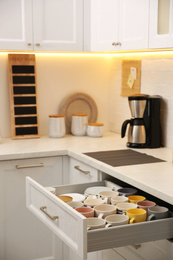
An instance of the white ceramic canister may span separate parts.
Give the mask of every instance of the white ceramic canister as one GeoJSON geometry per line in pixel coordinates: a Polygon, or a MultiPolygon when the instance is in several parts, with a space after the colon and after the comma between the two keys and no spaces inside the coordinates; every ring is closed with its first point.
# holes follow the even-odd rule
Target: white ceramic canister
{"type": "Polygon", "coordinates": [[[82,136],[86,135],[87,132],[88,118],[87,114],[83,113],[74,113],[76,114],[72,114],[72,118],[71,131],[73,135],[78,136],[82,136]]]}
{"type": "Polygon", "coordinates": [[[87,135],[91,137],[102,137],[104,132],[104,127],[102,126],[105,126],[101,123],[89,123],[88,126],[87,131],[87,135]]]}
{"type": "Polygon", "coordinates": [[[64,115],[49,115],[49,137],[54,138],[59,138],[64,136],[66,132],[65,125],[65,120],[64,115]]]}

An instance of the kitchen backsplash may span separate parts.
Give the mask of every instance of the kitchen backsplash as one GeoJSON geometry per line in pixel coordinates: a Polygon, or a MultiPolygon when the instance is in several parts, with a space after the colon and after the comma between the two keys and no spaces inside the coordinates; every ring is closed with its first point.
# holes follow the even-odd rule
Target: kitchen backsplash
{"type": "MultiPolygon", "coordinates": [[[[163,54],[156,58],[149,55],[147,56],[141,55],[141,57],[137,56],[142,60],[141,72],[141,93],[145,94],[154,95],[159,95],[162,97],[161,106],[161,121],[162,137],[163,145],[170,148],[173,148],[173,56],[164,57],[167,56],[163,54]]],[[[115,60],[116,64],[114,73],[115,75],[110,85],[109,98],[109,113],[110,117],[109,124],[109,129],[114,132],[121,133],[121,126],[123,121],[131,117],[131,116],[128,104],[128,98],[120,96],[121,90],[121,59],[117,60],[119,61],[115,60]]]]}
{"type": "MultiPolygon", "coordinates": [[[[154,95],[156,94],[162,96],[161,115],[161,124],[162,128],[164,145],[169,148],[173,148],[173,63],[173,54],[160,54],[159,56],[142,54],[134,55],[99,55],[91,54],[87,55],[77,54],[64,54],[59,55],[47,54],[36,54],[37,78],[38,103],[40,130],[40,135],[48,135],[49,118],[49,114],[54,114],[58,113],[58,109],[61,101],[68,95],[77,92],[82,92],[90,95],[95,101],[98,107],[98,122],[104,123],[105,131],[110,130],[117,133],[121,133],[121,126],[124,120],[130,118],[130,113],[127,98],[120,96],[121,90],[121,67],[122,59],[141,59],[142,63],[141,88],[141,93],[154,95]]],[[[11,137],[10,116],[10,108],[8,84],[7,53],[0,53],[0,128],[3,137],[11,137]]]]}

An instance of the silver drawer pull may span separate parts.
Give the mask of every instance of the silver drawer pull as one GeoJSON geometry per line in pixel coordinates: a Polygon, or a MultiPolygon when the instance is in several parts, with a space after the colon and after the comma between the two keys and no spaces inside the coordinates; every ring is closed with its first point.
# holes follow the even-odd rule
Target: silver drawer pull
{"type": "Polygon", "coordinates": [[[81,167],[77,166],[74,166],[74,168],[83,173],[87,175],[90,174],[90,171],[85,171],[79,168],[81,167]]]}
{"type": "Polygon", "coordinates": [[[47,208],[46,206],[42,206],[41,208],[40,206],[40,210],[45,214],[52,220],[54,221],[60,217],[57,216],[52,216],[44,209],[48,209],[47,208]]]}
{"type": "Polygon", "coordinates": [[[42,163],[34,165],[16,165],[16,169],[20,169],[29,168],[42,167],[44,167],[44,164],[42,163]]]}

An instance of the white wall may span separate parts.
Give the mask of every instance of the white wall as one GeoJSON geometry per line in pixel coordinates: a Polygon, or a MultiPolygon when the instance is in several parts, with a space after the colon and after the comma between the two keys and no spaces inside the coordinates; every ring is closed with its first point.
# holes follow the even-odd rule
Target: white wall
{"type": "MultiPolygon", "coordinates": [[[[58,113],[59,106],[61,102],[66,96],[79,92],[85,93],[91,96],[95,101],[98,108],[98,122],[104,123],[105,130],[108,130],[108,118],[107,114],[108,98],[108,90],[110,78],[110,72],[111,60],[110,56],[92,55],[73,54],[66,55],[61,54],[57,55],[47,54],[36,54],[36,65],[38,104],[38,108],[40,131],[40,135],[48,135],[49,115],[58,113]]],[[[8,84],[8,55],[0,53],[0,127],[3,137],[11,137],[10,114],[10,106],[8,84]]]]}
{"type": "Polygon", "coordinates": [[[141,89],[141,93],[145,94],[154,95],[159,95],[162,97],[161,106],[161,125],[163,137],[163,143],[165,147],[173,148],[173,58],[172,54],[161,54],[156,56],[156,54],[150,55],[143,54],[136,57],[135,56],[127,57],[121,57],[115,60],[115,75],[111,82],[110,86],[109,97],[110,101],[109,110],[110,117],[109,124],[110,131],[111,130],[121,134],[121,126],[123,121],[131,117],[127,99],[126,97],[120,97],[121,89],[121,65],[122,59],[142,59],[141,89]]]}
{"type": "MultiPolygon", "coordinates": [[[[130,118],[130,113],[127,98],[120,96],[121,90],[121,67],[122,59],[142,59],[141,93],[148,94],[156,94],[162,96],[161,119],[164,141],[164,145],[173,149],[173,59],[173,54],[161,54],[156,56],[155,54],[117,55],[81,55],[56,55],[36,54],[38,101],[40,132],[41,135],[48,135],[49,115],[58,113],[58,109],[61,101],[68,95],[77,92],[82,92],[90,95],[95,101],[97,105],[99,114],[97,121],[105,124],[105,130],[110,130],[119,133],[121,132],[121,126],[124,120],[130,118]]],[[[7,54],[0,54],[0,127],[3,137],[11,137],[10,116],[10,106],[8,84],[7,54]]]]}

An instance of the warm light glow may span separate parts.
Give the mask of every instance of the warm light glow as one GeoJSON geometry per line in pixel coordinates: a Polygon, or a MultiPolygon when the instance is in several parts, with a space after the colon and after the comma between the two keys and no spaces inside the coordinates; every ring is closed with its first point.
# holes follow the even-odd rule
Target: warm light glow
{"type": "Polygon", "coordinates": [[[118,57],[127,57],[127,58],[131,57],[135,58],[136,57],[146,57],[153,56],[157,58],[162,57],[162,58],[168,56],[173,56],[173,49],[149,49],[147,50],[135,50],[127,51],[107,52],[46,52],[22,51],[0,51],[0,55],[8,55],[9,53],[20,54],[34,54],[37,56],[51,56],[49,57],[58,56],[77,56],[88,57],[90,56],[95,57],[93,56],[100,57],[105,57],[103,56],[109,57],[113,57],[111,56],[118,57]]]}

